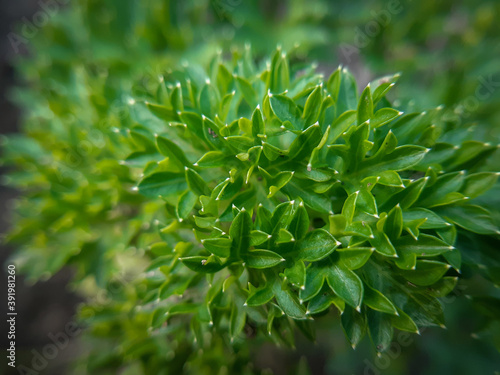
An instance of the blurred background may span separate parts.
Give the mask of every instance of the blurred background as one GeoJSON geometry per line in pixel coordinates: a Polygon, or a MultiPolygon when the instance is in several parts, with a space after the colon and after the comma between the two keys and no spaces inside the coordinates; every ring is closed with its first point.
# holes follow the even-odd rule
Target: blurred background
{"type": "MultiPolygon", "coordinates": [[[[354,3],[347,0],[272,1],[214,0],[208,1],[116,0],[94,1],[19,0],[15,2],[5,0],[0,3],[1,53],[0,99],[1,133],[14,133],[22,127],[30,128],[28,110],[43,112],[43,105],[51,105],[64,119],[70,106],[77,106],[76,113],[83,114],[86,110],[73,79],[81,69],[93,73],[91,84],[99,83],[100,72],[106,70],[106,97],[108,101],[118,100],[121,89],[148,70],[147,74],[154,75],[157,68],[179,63],[183,59],[207,64],[203,57],[219,48],[224,50],[250,43],[259,58],[280,44],[298,61],[315,61],[326,77],[340,64],[349,68],[357,78],[360,88],[374,78],[397,72],[402,72],[396,94],[402,106],[422,110],[444,104],[450,129],[473,131],[474,139],[498,144],[500,132],[500,3],[496,1],[393,1],[367,0],[354,3]]],[[[338,325],[331,326],[332,321],[323,321],[315,346],[298,337],[297,351],[263,347],[253,353],[258,368],[273,370],[277,374],[293,373],[306,362],[311,374],[491,374],[500,372],[500,356],[494,345],[495,338],[479,340],[482,323],[466,299],[452,298],[482,289],[482,280],[468,277],[465,271],[465,281],[444,304],[448,330],[429,328],[419,336],[401,339],[402,352],[377,358],[366,340],[353,352],[338,325]],[[303,354],[304,358],[299,364],[297,353],[303,354]]],[[[19,277],[17,283],[17,363],[31,364],[34,349],[40,351],[50,341],[48,333],[61,332],[67,323],[73,321],[77,306],[84,298],[81,293],[72,293],[71,281],[81,271],[70,256],[62,259],[54,261],[37,260],[27,266],[27,278],[19,277]]],[[[67,374],[78,373],[72,362],[85,349],[78,337],[63,353],[49,362],[41,374],[67,374]]],[[[12,209],[16,191],[0,184],[0,231],[4,233],[11,228],[12,209]]],[[[1,245],[2,280],[6,280],[6,263],[14,247],[1,245]]],[[[486,199],[499,208],[498,186],[486,199]]],[[[71,247],[63,239],[52,250],[60,253],[71,247]]],[[[2,350],[7,348],[6,334],[1,333],[2,350]]],[[[6,288],[1,288],[2,301],[6,300],[6,288]]],[[[3,374],[15,373],[5,366],[3,374]]],[[[6,306],[2,303],[3,317],[6,306]]]]}

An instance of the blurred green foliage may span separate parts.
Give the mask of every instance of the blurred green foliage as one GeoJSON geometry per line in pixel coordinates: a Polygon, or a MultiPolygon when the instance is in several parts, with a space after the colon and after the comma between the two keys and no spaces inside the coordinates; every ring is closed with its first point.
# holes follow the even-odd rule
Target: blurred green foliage
{"type": "MultiPolygon", "coordinates": [[[[153,227],[162,202],[150,201],[133,191],[141,172],[123,162],[137,147],[137,139],[124,143],[122,131],[131,125],[130,100],[146,96],[158,87],[161,77],[181,65],[208,64],[219,50],[239,53],[248,42],[259,60],[281,44],[294,63],[318,61],[320,71],[331,72],[342,62],[367,82],[374,77],[398,71],[403,73],[393,93],[394,105],[406,112],[426,110],[442,103],[445,107],[441,118],[443,141],[454,146],[476,139],[494,146],[471,150],[480,154],[487,149],[492,152],[485,165],[473,166],[478,171],[499,171],[499,153],[493,151],[499,140],[500,63],[500,3],[493,1],[350,2],[346,1],[240,1],[236,0],[190,1],[79,0],[50,18],[50,23],[25,45],[32,57],[17,59],[18,74],[25,84],[13,93],[13,98],[23,109],[22,135],[13,135],[3,142],[3,162],[15,167],[5,181],[24,192],[16,205],[16,215],[10,240],[20,245],[14,260],[32,280],[49,277],[67,264],[76,270],[74,288],[90,300],[80,313],[90,327],[86,339],[93,350],[84,371],[99,373],[146,373],[257,373],[273,361],[259,362],[261,339],[257,338],[249,345],[228,346],[217,335],[197,353],[188,334],[174,325],[149,334],[149,312],[135,312],[143,302],[150,280],[141,278],[151,256],[150,245],[158,239],[153,227]],[[95,298],[103,289],[107,298],[95,298]]],[[[453,344],[473,332],[499,348],[498,293],[500,263],[498,235],[461,234],[457,242],[464,263],[457,293],[470,295],[472,301],[450,302],[444,310],[452,325],[446,335],[431,329],[391,362],[389,368],[375,367],[383,373],[404,373],[414,365],[424,373],[449,369],[453,359],[459,364],[453,373],[469,374],[474,365],[488,373],[498,369],[498,354],[479,341],[467,340],[463,347],[453,344]],[[458,361],[456,352],[468,353],[458,361]]],[[[376,364],[373,352],[362,346],[354,353],[332,332],[334,339],[318,337],[327,373],[366,372],[365,358],[376,364]]],[[[474,202],[488,207],[498,226],[500,219],[499,184],[474,202]]],[[[276,373],[296,372],[294,353],[289,353],[291,368],[274,369],[276,373]]],[[[328,336],[337,323],[325,318],[323,322],[328,336]]],[[[315,355],[302,346],[313,368],[315,355]]],[[[148,118],[153,126],[165,126],[155,118],[148,118]]]]}

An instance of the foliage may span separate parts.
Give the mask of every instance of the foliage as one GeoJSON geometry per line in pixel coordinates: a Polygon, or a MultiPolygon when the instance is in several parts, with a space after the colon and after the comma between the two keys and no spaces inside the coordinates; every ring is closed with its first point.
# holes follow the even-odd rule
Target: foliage
{"type": "MultiPolygon", "coordinates": [[[[496,144],[485,143],[486,125],[478,132],[467,132],[449,115],[460,98],[447,100],[452,109],[440,107],[424,112],[414,110],[441,102],[441,93],[413,92],[421,76],[417,73],[394,94],[399,74],[375,80],[360,93],[352,74],[340,67],[326,80],[303,60],[307,53],[332,62],[320,44],[342,35],[343,20],[318,26],[329,5],[319,0],[312,7],[293,0],[285,17],[277,6],[270,14],[275,26],[268,34],[259,7],[251,1],[233,9],[215,7],[207,1],[169,7],[167,2],[88,2],[83,1],[73,10],[55,18],[36,44],[37,59],[19,65],[30,86],[15,95],[26,110],[23,133],[5,140],[3,161],[15,167],[7,181],[24,193],[16,208],[16,224],[9,239],[20,246],[14,260],[32,280],[49,277],[67,264],[76,270],[74,286],[90,300],[79,314],[92,335],[87,372],[112,373],[119,367],[133,373],[211,373],[222,364],[228,373],[259,373],[251,366],[253,350],[268,341],[293,348],[297,329],[314,341],[317,326],[338,324],[332,317],[340,314],[340,324],[353,348],[367,335],[379,353],[388,350],[395,329],[416,333],[428,326],[445,326],[442,298],[453,290],[458,280],[482,277],[486,296],[475,295],[472,302],[487,324],[484,336],[498,330],[498,300],[491,286],[498,285],[498,196],[496,144]],[[216,46],[229,46],[228,34],[236,37],[231,54],[215,53],[216,46]],[[277,49],[267,61],[260,57],[280,42],[292,53],[277,49]],[[238,47],[250,39],[253,48],[238,47]],[[292,33],[298,23],[305,30],[292,33]],[[104,11],[110,17],[94,18],[104,11]],[[104,301],[94,297],[106,293],[104,301]]],[[[377,49],[400,44],[375,38],[371,47],[362,51],[376,70],[388,69],[368,57],[377,57],[377,49]]],[[[396,29],[409,22],[401,16],[390,27],[396,29]]],[[[415,67],[398,62],[397,67],[416,72],[415,67]]],[[[403,32],[386,33],[383,37],[407,35],[403,32]]]]}

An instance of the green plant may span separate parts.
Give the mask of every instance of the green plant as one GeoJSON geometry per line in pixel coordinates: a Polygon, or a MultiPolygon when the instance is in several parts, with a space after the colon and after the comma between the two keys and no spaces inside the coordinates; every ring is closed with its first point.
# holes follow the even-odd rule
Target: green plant
{"type": "MultiPolygon", "coordinates": [[[[317,320],[337,325],[330,307],[334,305],[349,341],[355,347],[367,331],[378,352],[388,349],[394,328],[417,333],[419,327],[445,325],[440,298],[452,290],[460,276],[484,276],[488,298],[473,298],[474,304],[494,322],[497,302],[488,288],[498,284],[497,228],[480,195],[497,183],[497,174],[488,163],[497,146],[471,140],[474,134],[453,130],[440,107],[424,113],[401,113],[412,106],[396,106],[392,89],[398,75],[374,81],[359,95],[353,75],[340,67],[327,80],[299,61],[308,45],[296,49],[291,64],[280,49],[268,61],[252,58],[250,49],[234,49],[231,56],[216,55],[202,68],[191,62],[211,55],[212,48],[191,39],[176,22],[169,26],[169,40],[150,20],[170,12],[149,11],[136,18],[141,37],[132,40],[138,60],[130,59],[121,32],[106,35],[107,21],[90,22],[99,5],[92,2],[53,25],[39,52],[54,64],[48,66],[41,57],[36,67],[27,64],[22,68],[35,89],[24,90],[18,96],[29,110],[23,135],[9,137],[4,146],[4,160],[18,169],[9,175],[10,183],[23,191],[11,240],[21,244],[14,261],[34,280],[52,275],[66,264],[76,269],[75,287],[89,299],[79,315],[88,326],[91,353],[86,371],[113,374],[118,367],[133,373],[211,373],[223,364],[229,373],[251,372],[252,350],[267,341],[293,346],[296,328],[313,340],[317,320]],[[89,28],[88,41],[78,33],[65,34],[75,19],[89,28]],[[189,56],[190,64],[171,70],[182,56],[189,56]],[[107,293],[106,301],[96,300],[95,294],[107,293]],[[114,45],[121,46],[110,54],[101,54],[114,45]],[[58,44],[64,53],[47,48],[58,44]]],[[[268,40],[280,39],[300,18],[297,13],[268,40]]],[[[260,35],[257,25],[249,21],[236,35],[260,35]]],[[[199,25],[201,8],[188,6],[193,25],[199,25]]],[[[128,19],[111,27],[135,35],[128,19]]],[[[258,15],[258,9],[245,5],[228,18],[249,10],[258,15]]],[[[261,44],[254,47],[260,52],[269,48],[261,44]]],[[[154,24],[163,25],[168,17],[154,24]]]]}
{"type": "Polygon", "coordinates": [[[344,69],[337,69],[325,83],[309,66],[290,66],[284,53],[277,49],[268,65],[256,66],[248,50],[228,64],[216,55],[207,73],[194,68],[171,72],[152,94],[131,100],[131,119],[138,124],[120,131],[137,148],[123,163],[140,168],[143,177],[135,190],[151,200],[159,238],[149,250],[152,262],[145,280],[144,308],[151,312],[153,329],[179,314],[191,314],[190,324],[196,339],[202,340],[201,332],[212,326],[232,340],[239,340],[245,325],[252,325],[275,341],[293,343],[293,326],[313,338],[314,318],[323,314],[333,304],[342,314],[341,324],[354,347],[367,330],[378,351],[385,351],[391,343],[393,327],[417,333],[419,326],[444,325],[442,310],[437,298],[448,294],[454,288],[461,265],[460,253],[454,246],[457,232],[498,233],[485,208],[468,203],[496,183],[496,172],[472,173],[497,147],[475,141],[455,146],[437,142],[441,130],[440,108],[424,113],[405,114],[393,108],[385,96],[397,78],[392,76],[372,83],[358,96],[354,78],[344,69]],[[150,113],[162,121],[149,122],[150,113]]]}

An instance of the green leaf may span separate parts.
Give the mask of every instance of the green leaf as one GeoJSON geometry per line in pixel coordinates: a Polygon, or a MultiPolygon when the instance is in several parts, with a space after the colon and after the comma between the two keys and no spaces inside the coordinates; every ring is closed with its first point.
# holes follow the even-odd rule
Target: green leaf
{"type": "Polygon", "coordinates": [[[393,333],[393,328],[391,322],[391,317],[388,315],[377,311],[369,310],[366,313],[368,325],[368,331],[371,339],[378,352],[383,352],[387,350],[390,346],[392,341],[393,333]]]}
{"type": "Polygon", "coordinates": [[[356,347],[362,339],[365,334],[366,330],[366,323],[363,315],[354,309],[349,306],[345,306],[344,312],[341,316],[341,321],[344,332],[351,344],[353,348],[357,348],[356,347]]]}
{"type": "Polygon", "coordinates": [[[368,85],[363,91],[360,97],[357,109],[357,120],[359,125],[369,120],[373,117],[373,100],[371,94],[370,85],[368,85]]]}
{"type": "Polygon", "coordinates": [[[301,201],[289,225],[288,230],[293,236],[296,240],[300,240],[308,233],[310,223],[309,216],[305,207],[302,201],[301,201]]]}
{"type": "Polygon", "coordinates": [[[402,232],[403,228],[403,214],[400,205],[398,204],[390,211],[388,215],[384,225],[384,229],[387,234],[389,238],[395,239],[399,238],[402,232]]]}
{"type": "Polygon", "coordinates": [[[273,291],[279,306],[285,313],[285,314],[294,319],[307,319],[306,310],[304,306],[300,303],[297,297],[294,293],[289,290],[282,289],[281,285],[277,279],[273,285],[273,291]]]}
{"type": "Polygon", "coordinates": [[[170,308],[168,310],[167,314],[170,316],[184,314],[192,314],[197,312],[199,307],[199,305],[194,303],[189,303],[185,302],[187,303],[183,303],[175,305],[174,305],[170,308]]]}
{"type": "Polygon", "coordinates": [[[444,207],[435,210],[439,215],[445,218],[449,221],[469,231],[480,234],[498,234],[499,230],[493,220],[489,211],[481,207],[473,205],[462,205],[464,206],[444,207]]]}
{"type": "Polygon", "coordinates": [[[390,257],[398,257],[397,253],[392,243],[384,232],[374,231],[373,234],[374,238],[370,238],[369,242],[370,242],[371,246],[375,247],[375,251],[385,256],[390,257]]]}
{"type": "Polygon", "coordinates": [[[377,183],[382,185],[396,187],[405,187],[398,173],[394,171],[389,170],[381,172],[377,177],[378,177],[377,183]]]}
{"type": "Polygon", "coordinates": [[[209,238],[201,240],[204,247],[213,254],[220,257],[226,258],[230,256],[230,252],[232,243],[231,239],[225,238],[209,238]]]}
{"type": "Polygon", "coordinates": [[[289,158],[294,159],[301,159],[309,155],[319,142],[322,136],[319,124],[316,123],[310,126],[299,134],[299,136],[294,140],[290,146],[288,154],[289,158]]]}
{"type": "Polygon", "coordinates": [[[194,164],[194,166],[198,166],[202,168],[213,167],[221,167],[225,165],[227,165],[228,156],[226,156],[223,152],[219,151],[210,151],[206,153],[194,164]]]}
{"type": "Polygon", "coordinates": [[[178,258],[182,263],[192,270],[196,272],[207,273],[213,273],[217,272],[221,270],[225,267],[225,264],[221,264],[217,259],[212,256],[207,258],[202,256],[190,256],[192,257],[178,258]]]}
{"type": "Polygon", "coordinates": [[[363,301],[366,305],[374,310],[393,315],[398,315],[396,308],[392,302],[385,296],[381,292],[370,287],[365,284],[363,301]]]}
{"type": "Polygon", "coordinates": [[[304,262],[299,260],[295,262],[293,266],[285,269],[284,273],[286,277],[291,284],[299,287],[303,287],[305,285],[306,269],[304,263],[304,262]]]}
{"type": "Polygon", "coordinates": [[[373,157],[367,159],[362,165],[362,170],[358,173],[369,175],[377,175],[377,174],[387,170],[400,171],[406,170],[419,163],[424,157],[429,150],[423,147],[406,145],[398,147],[392,152],[387,154],[382,157],[378,158],[374,155],[373,157]]]}
{"type": "Polygon", "coordinates": [[[187,184],[183,174],[168,172],[157,172],[145,177],[138,185],[138,191],[143,195],[149,197],[156,198],[160,196],[167,196],[181,193],[186,190],[187,184]]]}
{"type": "Polygon", "coordinates": [[[470,198],[475,198],[483,194],[494,186],[498,179],[499,173],[485,172],[471,174],[465,177],[464,184],[461,189],[461,193],[470,198]]]}
{"type": "Polygon", "coordinates": [[[252,230],[250,233],[250,246],[257,246],[262,244],[271,238],[272,237],[268,234],[262,231],[258,230],[252,230]]]}
{"type": "Polygon", "coordinates": [[[403,218],[405,222],[416,220],[425,219],[421,226],[422,229],[429,229],[446,228],[452,224],[448,223],[438,215],[432,211],[422,208],[414,208],[416,209],[411,209],[403,212],[403,218]]]}
{"type": "Polygon", "coordinates": [[[305,301],[309,300],[318,294],[322,287],[324,283],[326,276],[326,272],[324,272],[323,268],[314,263],[309,265],[306,269],[306,279],[305,283],[304,288],[300,290],[300,296],[301,300],[305,301]]]}
{"type": "Polygon", "coordinates": [[[188,190],[181,195],[180,195],[177,203],[176,210],[176,214],[178,219],[182,220],[187,218],[190,213],[194,208],[198,200],[198,196],[189,190],[188,190]]]}
{"type": "Polygon", "coordinates": [[[325,195],[309,191],[308,184],[303,183],[296,179],[292,179],[287,185],[282,188],[283,191],[293,199],[302,199],[305,205],[321,213],[331,213],[331,200],[327,197],[325,195]]]}
{"type": "Polygon", "coordinates": [[[357,309],[360,308],[363,297],[363,284],[360,278],[352,271],[343,265],[334,263],[336,264],[332,264],[327,275],[327,281],[332,290],[349,305],[357,309]]]}
{"type": "Polygon", "coordinates": [[[304,124],[307,126],[313,124],[318,118],[319,114],[319,110],[321,106],[322,102],[322,92],[323,88],[322,84],[316,87],[309,96],[306,101],[304,108],[303,114],[302,116],[304,120],[304,124]]]}
{"type": "Polygon", "coordinates": [[[246,323],[246,314],[242,307],[238,307],[237,303],[233,303],[230,316],[229,335],[232,341],[242,332],[244,327],[246,323]]]}
{"type": "Polygon", "coordinates": [[[258,137],[258,135],[261,135],[265,133],[265,125],[263,119],[262,113],[260,109],[260,106],[257,106],[252,115],[252,134],[254,138],[258,137]]]}
{"type": "Polygon", "coordinates": [[[404,236],[392,242],[398,251],[398,254],[405,253],[412,253],[418,256],[436,256],[450,251],[454,248],[445,242],[434,236],[429,235],[425,234],[421,234],[417,241],[411,236],[404,236]]]}
{"type": "Polygon", "coordinates": [[[197,172],[190,168],[185,167],[185,171],[186,179],[188,186],[191,191],[198,196],[203,195],[210,195],[210,190],[206,183],[203,179],[197,172]]]}
{"type": "Polygon", "coordinates": [[[421,286],[428,286],[433,284],[440,280],[450,267],[448,264],[436,261],[426,260],[417,261],[416,269],[407,271],[401,270],[400,273],[409,281],[414,284],[421,286]]]}
{"type": "Polygon", "coordinates": [[[237,76],[236,79],[237,85],[239,90],[242,94],[244,98],[247,102],[251,108],[253,108],[257,106],[258,102],[257,95],[254,89],[250,83],[244,78],[237,76]]]}
{"type": "Polygon", "coordinates": [[[178,119],[177,113],[172,109],[162,105],[153,104],[148,102],[145,102],[147,108],[157,117],[161,119],[169,122],[172,121],[177,121],[178,119]]]}
{"type": "Polygon", "coordinates": [[[288,121],[293,125],[294,129],[302,129],[303,125],[303,122],[299,108],[296,105],[293,100],[283,95],[271,95],[269,101],[272,110],[278,119],[283,122],[288,121]]]}
{"type": "Polygon", "coordinates": [[[212,118],[217,114],[219,106],[219,94],[217,90],[214,85],[213,86],[208,79],[206,83],[202,88],[200,95],[199,101],[200,105],[201,113],[206,116],[212,118]]]}
{"type": "Polygon", "coordinates": [[[361,268],[369,259],[375,249],[376,248],[364,247],[350,247],[346,249],[338,249],[339,259],[345,266],[351,270],[355,270],[361,268]]]}
{"type": "Polygon", "coordinates": [[[392,108],[380,108],[375,114],[372,119],[370,123],[371,128],[373,129],[378,128],[392,121],[402,114],[402,112],[400,112],[392,108]]]}
{"type": "Polygon", "coordinates": [[[289,231],[284,228],[280,228],[279,232],[278,233],[278,238],[277,238],[275,243],[277,244],[281,244],[285,243],[294,242],[295,240],[294,236],[289,231]]]}
{"type": "Polygon", "coordinates": [[[248,251],[243,255],[243,259],[244,259],[247,266],[251,268],[255,268],[260,269],[269,268],[277,265],[286,260],[282,258],[282,256],[274,252],[267,250],[258,249],[256,250],[252,250],[248,251]]]}
{"type": "Polygon", "coordinates": [[[418,327],[415,322],[411,319],[409,315],[407,314],[402,310],[398,308],[397,310],[398,314],[397,316],[391,316],[391,322],[394,327],[400,330],[419,334],[419,330],[418,327]]]}
{"type": "Polygon", "coordinates": [[[257,288],[253,287],[253,285],[249,283],[249,295],[245,303],[249,306],[259,306],[265,304],[271,300],[274,296],[274,294],[271,285],[267,284],[261,287],[257,288]]]}
{"type": "Polygon", "coordinates": [[[269,190],[266,198],[271,198],[292,179],[294,172],[284,171],[278,173],[274,176],[270,175],[267,171],[259,166],[259,170],[265,179],[267,183],[269,190]]]}
{"type": "Polygon", "coordinates": [[[302,240],[300,240],[297,244],[296,250],[298,259],[312,262],[320,260],[326,257],[334,251],[340,244],[330,233],[323,229],[317,229],[307,234],[302,240]]]}
{"type": "Polygon", "coordinates": [[[241,255],[248,251],[250,244],[250,233],[252,229],[253,224],[249,213],[243,208],[237,215],[233,221],[230,227],[229,232],[230,237],[232,240],[231,253],[231,257],[235,259],[239,259],[241,255]]]}

